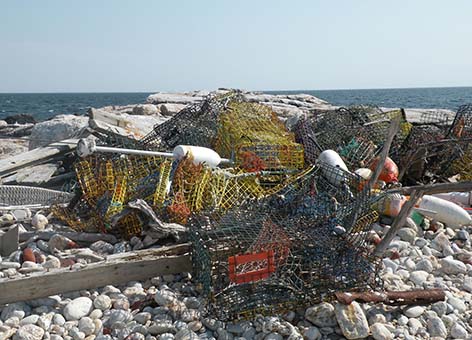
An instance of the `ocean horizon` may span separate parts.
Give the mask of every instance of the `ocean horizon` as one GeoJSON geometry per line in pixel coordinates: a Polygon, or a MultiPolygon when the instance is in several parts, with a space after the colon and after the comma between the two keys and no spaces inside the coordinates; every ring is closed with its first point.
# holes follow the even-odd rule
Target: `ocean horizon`
{"type": "MultiPolygon", "coordinates": [[[[389,88],[371,89],[299,90],[258,90],[256,91],[271,94],[294,94],[303,93],[313,95],[335,105],[346,106],[364,104],[385,107],[391,107],[443,109],[457,110],[460,105],[472,103],[472,87],[426,87],[422,88],[389,88]]],[[[100,107],[112,105],[123,105],[144,103],[148,95],[159,91],[151,92],[73,92],[31,93],[0,93],[0,119],[17,114],[29,114],[39,121],[46,120],[60,114],[86,114],[89,107],[100,107]]]]}

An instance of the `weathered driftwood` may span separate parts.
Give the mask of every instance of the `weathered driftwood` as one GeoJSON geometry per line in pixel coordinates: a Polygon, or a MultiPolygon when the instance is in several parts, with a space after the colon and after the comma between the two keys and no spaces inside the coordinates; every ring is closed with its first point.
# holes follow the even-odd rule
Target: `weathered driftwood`
{"type": "Polygon", "coordinates": [[[0,236],[0,255],[3,256],[8,256],[13,252],[17,250],[19,245],[19,229],[18,225],[14,225],[16,226],[11,227],[7,232],[1,235],[0,236]]]}
{"type": "Polygon", "coordinates": [[[161,275],[188,272],[192,270],[190,258],[188,254],[190,244],[181,244],[175,246],[143,250],[125,253],[110,255],[102,262],[89,264],[85,267],[80,269],[63,268],[40,273],[33,273],[29,276],[15,279],[6,279],[0,280],[0,305],[10,303],[35,299],[63,293],[101,287],[107,285],[117,285],[136,280],[142,280],[161,275]]]}
{"type": "Polygon", "coordinates": [[[394,138],[400,126],[400,116],[397,116],[390,124],[386,140],[383,146],[379,159],[377,166],[369,181],[368,186],[369,189],[373,188],[379,177],[384,167],[385,161],[389,153],[390,148],[394,138]]]}
{"type": "Polygon", "coordinates": [[[396,305],[429,304],[439,301],[445,301],[445,292],[441,289],[421,289],[423,290],[403,291],[371,292],[336,292],[335,294],[339,302],[345,304],[349,304],[355,301],[380,303],[379,302],[391,305],[396,305]]]}
{"type": "Polygon", "coordinates": [[[59,234],[68,238],[75,242],[92,243],[101,240],[109,243],[114,244],[118,242],[117,238],[114,235],[101,233],[94,233],[72,232],[46,231],[39,232],[35,231],[21,233],[19,239],[21,243],[33,237],[37,237],[35,238],[48,241],[54,234],[59,234]]]}
{"type": "Polygon", "coordinates": [[[392,192],[390,193],[397,192],[406,195],[410,195],[413,191],[418,190],[423,190],[424,194],[429,195],[441,193],[454,192],[459,192],[472,191],[472,181],[464,181],[466,182],[448,183],[442,183],[425,185],[406,187],[395,189],[388,192],[392,192]]]}
{"type": "Polygon", "coordinates": [[[41,147],[6,159],[0,160],[0,176],[5,177],[5,176],[23,168],[43,163],[53,158],[74,150],[78,139],[69,139],[59,142],[53,143],[45,147],[41,147]]]}
{"type": "Polygon", "coordinates": [[[43,184],[49,181],[50,179],[60,166],[56,163],[48,163],[46,164],[36,165],[31,167],[27,167],[19,170],[14,174],[10,176],[3,179],[3,183],[6,184],[16,183],[21,184],[30,184],[35,185],[43,184]]]}

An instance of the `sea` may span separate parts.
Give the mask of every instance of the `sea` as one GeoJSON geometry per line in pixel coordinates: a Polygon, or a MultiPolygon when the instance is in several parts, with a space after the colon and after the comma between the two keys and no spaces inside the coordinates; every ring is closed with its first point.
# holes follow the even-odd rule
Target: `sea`
{"type": "MultiPolygon", "coordinates": [[[[388,89],[334,90],[302,90],[280,91],[261,91],[272,94],[292,94],[303,93],[310,94],[325,100],[335,105],[344,106],[366,104],[384,107],[425,108],[442,108],[456,110],[460,105],[472,103],[472,87],[446,87],[442,88],[410,88],[388,89]]],[[[46,120],[60,114],[86,114],[88,107],[100,107],[112,105],[121,105],[145,103],[147,96],[152,93],[137,93],[0,93],[0,119],[17,114],[28,114],[32,116],[38,121],[46,120]]]]}

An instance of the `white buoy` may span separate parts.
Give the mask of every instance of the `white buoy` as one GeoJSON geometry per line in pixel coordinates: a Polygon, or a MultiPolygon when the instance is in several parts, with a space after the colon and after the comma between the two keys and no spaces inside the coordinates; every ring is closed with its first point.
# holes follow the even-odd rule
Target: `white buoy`
{"type": "Polygon", "coordinates": [[[330,183],[336,186],[338,186],[347,180],[346,175],[349,171],[346,165],[338,153],[332,150],[325,150],[318,156],[317,162],[328,165],[330,167],[322,167],[322,171],[325,176],[330,183]]]}
{"type": "Polygon", "coordinates": [[[356,170],[355,169],[355,174],[359,175],[359,176],[365,180],[369,180],[371,177],[373,173],[373,171],[367,168],[360,168],[356,170]]]}
{"type": "Polygon", "coordinates": [[[198,146],[180,145],[175,147],[172,153],[166,152],[151,151],[100,146],[96,145],[94,140],[80,139],[77,144],[77,154],[81,157],[85,157],[96,152],[111,153],[126,154],[148,156],[156,156],[173,158],[179,160],[189,153],[193,158],[193,163],[196,164],[204,163],[213,168],[218,166],[221,163],[231,163],[231,160],[222,158],[214,150],[207,148],[198,146]]]}
{"type": "Polygon", "coordinates": [[[452,202],[445,200],[441,198],[429,195],[424,195],[422,199],[419,204],[420,211],[419,212],[423,215],[441,222],[452,228],[458,228],[465,225],[472,225],[472,217],[463,208],[456,204],[452,202]]]}
{"type": "Polygon", "coordinates": [[[173,153],[174,158],[178,160],[182,159],[184,157],[188,154],[193,158],[193,162],[196,164],[204,163],[213,168],[217,167],[222,161],[221,157],[213,150],[208,148],[196,146],[183,145],[179,145],[174,148],[173,153]]]}

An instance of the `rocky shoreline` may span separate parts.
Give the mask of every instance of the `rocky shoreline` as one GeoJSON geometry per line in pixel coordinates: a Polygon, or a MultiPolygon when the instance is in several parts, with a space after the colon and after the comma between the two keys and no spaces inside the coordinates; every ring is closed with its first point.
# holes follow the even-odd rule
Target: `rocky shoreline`
{"type": "MultiPolygon", "coordinates": [[[[426,217],[420,224],[409,218],[391,243],[382,262],[380,275],[386,291],[440,288],[446,290],[446,300],[427,305],[391,306],[380,303],[352,303],[348,305],[333,301],[287,311],[283,316],[260,316],[247,320],[220,321],[208,315],[204,298],[190,273],[158,276],[144,281],[132,281],[125,285],[102,287],[9,304],[0,308],[0,339],[102,340],[109,339],[129,340],[244,339],[269,340],[294,339],[356,339],[369,338],[377,340],[400,339],[472,339],[472,245],[470,237],[471,226],[454,229],[426,217]]],[[[34,208],[17,208],[9,211],[0,210],[0,228],[17,224],[20,229],[19,234],[49,232],[51,236],[45,240],[34,236],[23,241],[19,249],[0,259],[0,280],[5,281],[59,268],[82,268],[92,263],[105,260],[109,255],[153,247],[152,238],[133,238],[129,241],[107,240],[81,242],[62,236],[60,232],[73,232],[69,228],[54,221],[52,215],[34,208]]],[[[11,137],[0,140],[0,159],[55,142],[84,136],[91,125],[95,128],[104,126],[135,137],[145,136],[154,125],[163,123],[186,106],[199,102],[210,93],[203,91],[187,93],[160,93],[149,96],[147,103],[130,106],[112,106],[89,110],[89,117],[66,115],[33,125],[26,133],[17,132],[26,124],[9,124],[0,122],[0,133],[7,130],[11,137]]],[[[334,110],[338,108],[310,95],[274,95],[245,93],[247,100],[269,105],[290,128],[301,116],[311,115],[314,110],[334,110]]],[[[388,223],[376,223],[370,235],[371,241],[383,237],[391,227],[388,223]]],[[[413,121],[423,114],[436,110],[408,109],[406,113],[409,120],[413,121]]],[[[454,117],[453,112],[442,111],[454,117]]],[[[58,166],[56,175],[61,173],[58,166]]]]}

